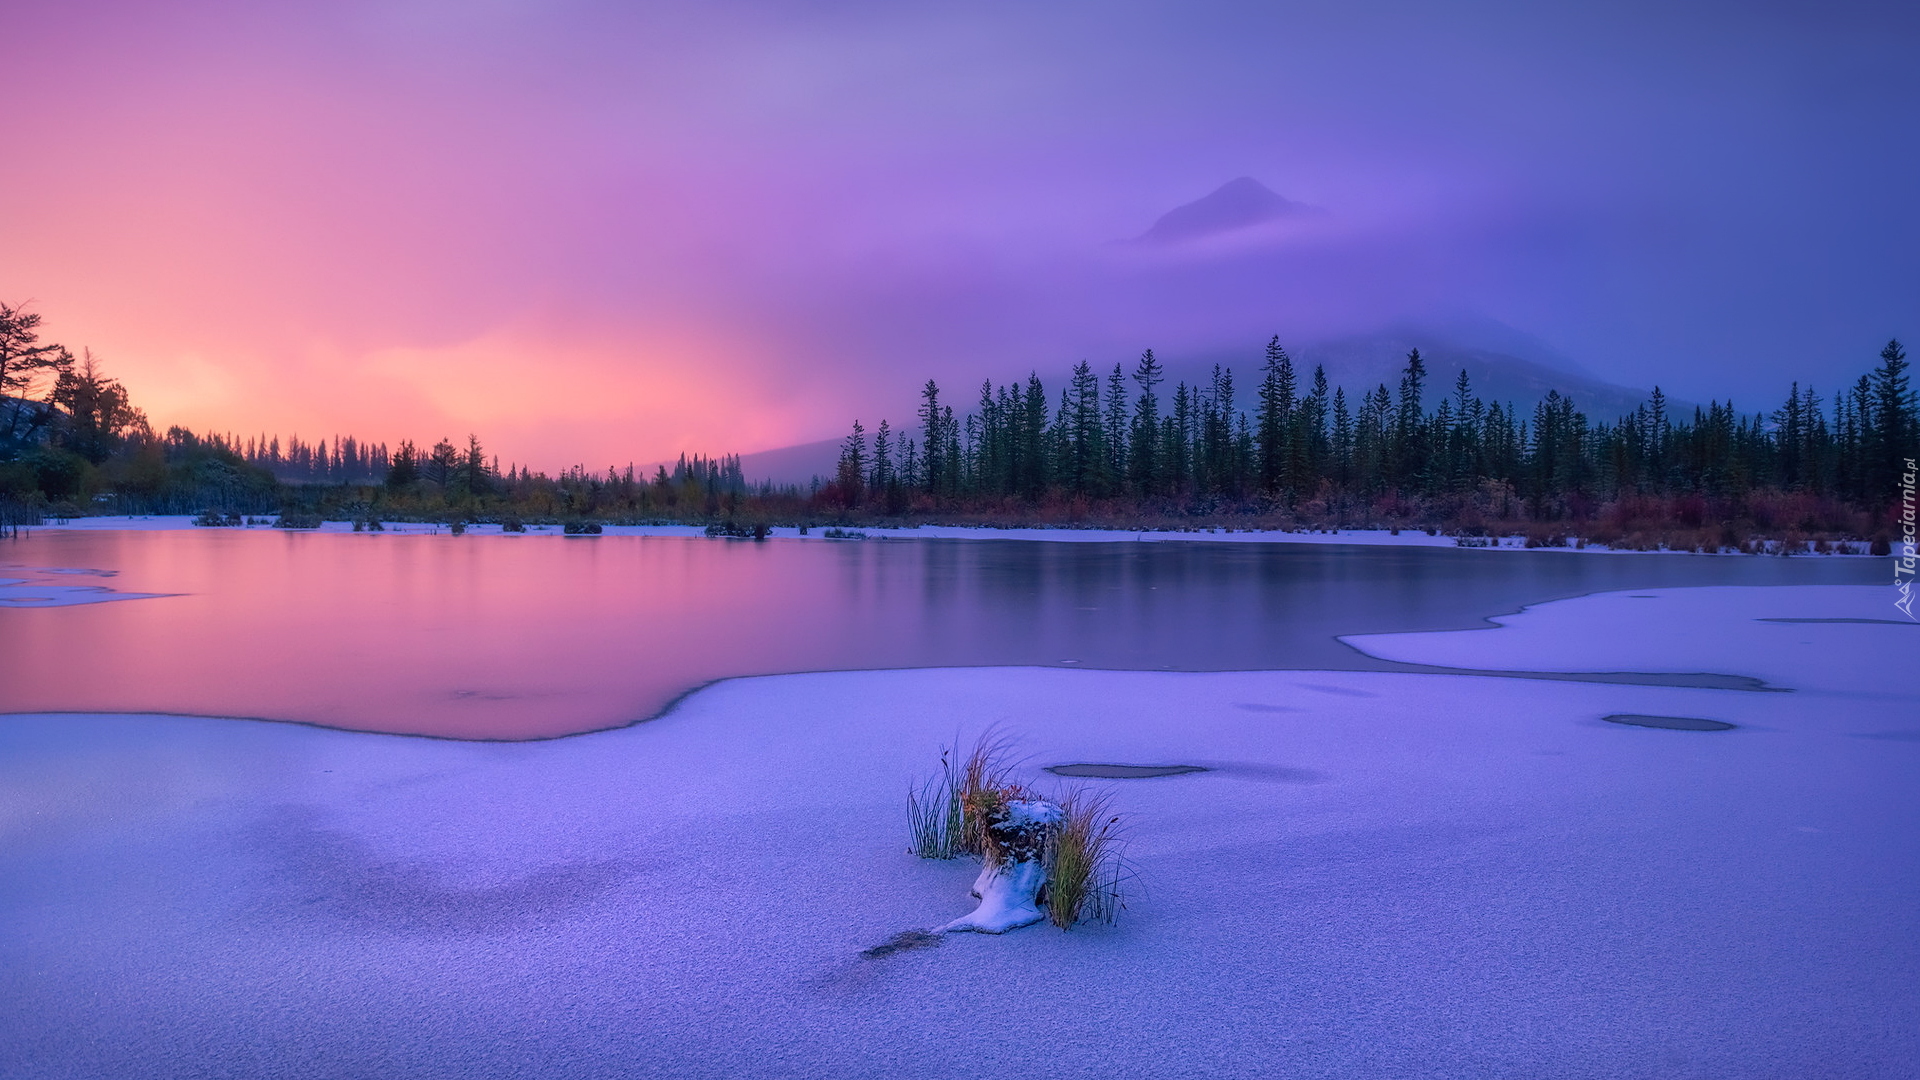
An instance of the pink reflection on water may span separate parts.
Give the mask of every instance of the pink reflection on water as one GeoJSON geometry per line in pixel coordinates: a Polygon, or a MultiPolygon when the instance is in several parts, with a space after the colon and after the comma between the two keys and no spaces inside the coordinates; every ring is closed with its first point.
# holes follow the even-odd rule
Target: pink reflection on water
{"type": "Polygon", "coordinates": [[[178,595],[35,610],[0,610],[0,711],[168,712],[300,721],[342,728],[472,739],[535,739],[602,729],[656,716],[680,694],[719,678],[788,672],[930,666],[1065,665],[1137,670],[1396,669],[1340,644],[1338,635],[1464,628],[1544,600],[1612,589],[1721,584],[1861,583],[1881,579],[1871,560],[1600,556],[1574,553],[1170,543],[1049,544],[1014,541],[735,542],[692,538],[402,535],[211,529],[179,531],[42,531],[0,547],[0,579],[54,567],[110,571],[113,576],[65,575],[72,584],[105,582],[118,592],[178,595]]]}
{"type": "Polygon", "coordinates": [[[477,538],[209,532],[43,533],[6,550],[10,562],[114,568],[116,589],[177,595],[52,611],[0,612],[0,709],[7,711],[145,711],[270,718],[354,729],[475,739],[537,739],[621,725],[654,715],[685,689],[741,671],[741,652],[753,653],[751,669],[788,671],[808,658],[814,612],[830,620],[837,606],[818,601],[844,584],[832,575],[796,574],[793,545],[680,541],[661,538],[477,538]]]}

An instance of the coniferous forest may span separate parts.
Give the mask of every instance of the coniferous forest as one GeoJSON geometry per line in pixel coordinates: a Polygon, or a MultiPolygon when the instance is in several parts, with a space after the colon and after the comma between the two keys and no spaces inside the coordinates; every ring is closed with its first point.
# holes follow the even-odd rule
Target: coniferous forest
{"type": "Polygon", "coordinates": [[[1892,340],[1854,381],[1826,394],[1794,383],[1771,412],[1740,412],[1731,401],[1678,411],[1658,389],[1630,415],[1592,418],[1556,391],[1526,409],[1477,396],[1467,371],[1448,387],[1432,387],[1419,351],[1409,353],[1397,386],[1332,387],[1323,369],[1300,371],[1276,337],[1248,383],[1220,366],[1203,385],[1168,384],[1153,352],[1104,373],[1081,361],[1055,394],[1036,375],[1004,386],[986,382],[963,412],[929,379],[910,426],[853,424],[834,474],[804,488],[749,483],[738,457],[686,457],[651,474],[577,467],[553,476],[498,462],[475,436],[423,445],[195,433],[175,426],[160,434],[91,354],[39,341],[39,314],[0,304],[0,514],[13,521],[97,513],[277,513],[359,520],[685,522],[723,525],[937,523],[1175,528],[1419,528],[1465,536],[1526,534],[1534,545],[1584,541],[1639,548],[1750,549],[1764,539],[1799,544],[1869,539],[1879,551],[1892,533],[1920,427],[1904,349],[1892,340]]]}
{"type": "Polygon", "coordinates": [[[1742,413],[1729,401],[1677,413],[1658,388],[1632,413],[1609,421],[1590,418],[1571,399],[1551,391],[1529,410],[1478,398],[1466,371],[1436,396],[1418,350],[1409,353],[1397,387],[1332,388],[1323,369],[1301,373],[1276,337],[1250,387],[1218,365],[1205,385],[1166,384],[1161,365],[1149,349],[1129,373],[1119,365],[1103,375],[1082,361],[1055,398],[1035,374],[1021,384],[982,384],[976,406],[962,417],[929,380],[911,429],[852,427],[825,500],[880,515],[962,513],[983,517],[1154,522],[1248,518],[1276,527],[1425,527],[1472,535],[1494,530],[1642,545],[1737,546],[1755,536],[1878,534],[1886,530],[1920,427],[1904,349],[1893,340],[1879,353],[1878,365],[1826,401],[1811,385],[1794,384],[1771,413],[1742,413]]]}

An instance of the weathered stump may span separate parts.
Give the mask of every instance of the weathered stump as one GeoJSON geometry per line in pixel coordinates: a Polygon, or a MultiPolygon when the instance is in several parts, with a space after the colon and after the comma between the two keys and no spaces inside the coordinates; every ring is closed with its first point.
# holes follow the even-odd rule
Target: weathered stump
{"type": "Polygon", "coordinates": [[[1057,804],[1042,800],[1011,800],[996,807],[985,817],[986,862],[972,889],[981,902],[973,913],[939,928],[939,932],[971,931],[998,934],[1039,921],[1045,917],[1038,904],[1038,893],[1047,881],[1042,856],[1051,833],[1064,819],[1064,811],[1057,804]]]}

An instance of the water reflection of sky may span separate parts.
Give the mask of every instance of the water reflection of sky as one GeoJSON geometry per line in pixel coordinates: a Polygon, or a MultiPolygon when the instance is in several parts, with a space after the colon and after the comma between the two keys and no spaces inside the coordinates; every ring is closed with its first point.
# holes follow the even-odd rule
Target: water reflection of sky
{"type": "Polygon", "coordinates": [[[656,715],[682,693],[722,677],[803,671],[942,666],[1053,665],[1144,670],[1367,669],[1390,667],[1336,641],[1342,635],[1469,627],[1535,602],[1605,590],[1715,584],[1864,583],[1882,576],[1870,560],[1679,557],[1613,558],[1566,552],[1491,553],[1445,549],[1195,543],[1040,544],[1016,541],[736,542],[660,537],[522,541],[495,537],[320,535],[224,531],[41,533],[11,542],[0,607],[66,609],[0,612],[0,711],[150,711],[292,720],[340,727],[465,738],[534,739],[616,726],[656,715]],[[165,596],[150,604],[99,602],[165,596]]]}

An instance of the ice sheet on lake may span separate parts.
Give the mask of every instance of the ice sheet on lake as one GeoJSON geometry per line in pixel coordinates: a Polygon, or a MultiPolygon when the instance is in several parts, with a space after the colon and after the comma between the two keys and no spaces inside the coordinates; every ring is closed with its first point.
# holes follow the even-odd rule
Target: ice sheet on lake
{"type": "Polygon", "coordinates": [[[1800,689],[1790,694],[1358,672],[1169,673],[989,668],[817,674],[734,680],[700,691],[659,722],[539,744],[474,744],[179,717],[15,716],[0,725],[0,1051],[10,1074],[37,1076],[968,1077],[1397,1077],[1898,1076],[1920,1057],[1920,743],[1887,735],[1919,728],[1920,700],[1904,670],[1861,684],[1815,676],[1798,642],[1840,665],[1838,650],[1912,649],[1920,637],[1886,625],[1757,623],[1756,618],[1855,618],[1873,602],[1840,590],[1724,590],[1590,598],[1532,609],[1500,629],[1367,642],[1430,662],[1517,669],[1561,659],[1592,671],[1595,654],[1677,670],[1738,670],[1800,689]],[[1080,761],[1182,761],[1210,769],[1169,781],[1079,781],[1109,790],[1127,819],[1139,885],[1117,927],[1062,932],[1045,925],[864,960],[871,943],[965,914],[972,864],[917,861],[904,853],[904,792],[955,734],[991,724],[1020,741],[1023,780],[1057,791],[1044,765],[1080,761]],[[1739,729],[1700,733],[1608,724],[1609,714],[1719,717],[1739,729]],[[1737,658],[1720,641],[1751,629],[1737,658]]]}
{"type": "Polygon", "coordinates": [[[1604,593],[1532,606],[1518,614],[1494,618],[1499,628],[1415,634],[1354,635],[1340,639],[1380,659],[1457,668],[1568,672],[1682,672],[1753,676],[1779,687],[1822,690],[1843,695],[1912,695],[1920,691],[1915,662],[1920,656],[1920,627],[1900,619],[1892,586],[1821,586],[1765,587],[1723,586],[1604,593]]]}
{"type": "MultiPolygon", "coordinates": [[[[1295,531],[1215,528],[1148,530],[1085,528],[954,526],[926,525],[909,528],[865,527],[853,530],[868,540],[1015,540],[1052,543],[1145,543],[1168,542],[1389,547],[1459,547],[1453,535],[1430,535],[1422,529],[1356,529],[1295,531]]],[[[197,528],[191,515],[75,518],[45,525],[41,529],[163,531],[197,528]]],[[[1526,548],[1526,537],[1474,538],[1474,551],[1536,551],[1567,554],[1656,555],[1695,555],[1691,552],[1642,552],[1596,546],[1578,547],[1526,548]]],[[[602,536],[700,537],[706,534],[702,525],[604,525],[602,536]]],[[[516,540],[564,535],[559,525],[529,525],[526,532],[504,533],[499,524],[473,523],[465,529],[468,536],[505,536],[516,540]]],[[[804,537],[795,525],[771,528],[771,537],[843,544],[849,539],[824,536],[824,529],[811,529],[804,537]]],[[[447,526],[431,523],[386,523],[383,532],[394,534],[448,533],[447,526]]],[[[295,532],[352,533],[350,521],[327,521],[315,529],[295,532]]],[[[1821,558],[1866,557],[1855,552],[1832,551],[1821,558]]],[[[274,528],[264,516],[246,529],[265,530],[274,528]]],[[[585,542],[589,537],[575,536],[571,540],[585,542]]],[[[1852,545],[1864,552],[1864,542],[1852,545]]]]}
{"type": "Polygon", "coordinates": [[[76,581],[98,581],[115,576],[114,571],[85,568],[53,567],[31,568],[0,565],[0,603],[0,609],[62,607],[115,601],[158,598],[170,594],[128,592],[116,590],[104,584],[75,584],[76,581]]]}

